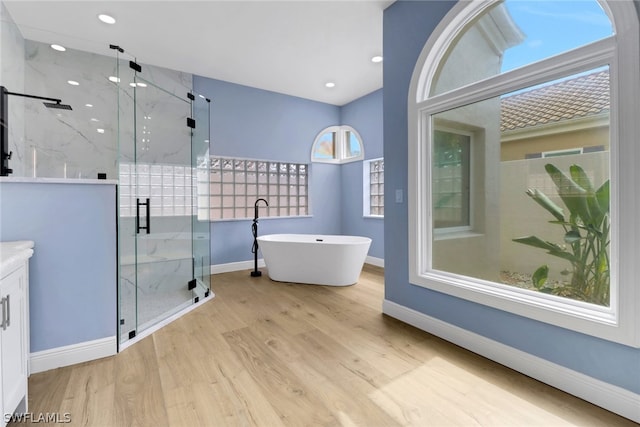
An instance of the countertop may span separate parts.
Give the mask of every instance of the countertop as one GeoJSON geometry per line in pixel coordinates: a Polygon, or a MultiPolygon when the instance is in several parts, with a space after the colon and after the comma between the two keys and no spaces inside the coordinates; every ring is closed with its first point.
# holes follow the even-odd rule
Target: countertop
{"type": "Polygon", "coordinates": [[[0,277],[1,277],[10,272],[17,266],[23,263],[33,255],[34,251],[33,252],[34,242],[32,241],[13,241],[9,242],[0,242],[0,277]]]}
{"type": "Polygon", "coordinates": [[[85,184],[102,185],[109,184],[113,185],[118,184],[118,180],[114,179],[97,179],[53,178],[48,178],[42,177],[38,178],[22,177],[0,177],[0,183],[31,183],[40,184],[44,183],[51,184],[85,184]]]}

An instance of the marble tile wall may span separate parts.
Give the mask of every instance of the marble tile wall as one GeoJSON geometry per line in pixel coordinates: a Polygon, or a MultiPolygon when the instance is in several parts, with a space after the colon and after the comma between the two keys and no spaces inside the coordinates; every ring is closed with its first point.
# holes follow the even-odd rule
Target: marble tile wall
{"type": "Polygon", "coordinates": [[[190,133],[185,120],[190,114],[190,108],[185,96],[191,88],[192,74],[141,64],[144,70],[136,76],[129,66],[129,57],[117,61],[115,55],[109,56],[68,49],[64,52],[55,51],[47,44],[25,40],[25,91],[33,94],[61,99],[63,104],[69,104],[74,110],[47,109],[40,100],[25,100],[25,150],[23,169],[26,176],[78,178],[96,178],[98,173],[103,172],[110,178],[117,178],[118,159],[129,162],[134,159],[134,128],[137,132],[137,159],[147,163],[190,164],[190,133]],[[131,83],[143,83],[132,88],[131,83]],[[111,81],[118,76],[121,82],[111,81]],[[118,118],[120,118],[120,129],[118,134],[118,118]],[[69,81],[79,83],[72,86],[69,81]]]}
{"type": "MultiPolygon", "coordinates": [[[[0,85],[5,86],[8,91],[22,93],[24,92],[25,67],[24,52],[25,41],[4,4],[0,2],[0,85]]],[[[25,122],[24,118],[25,98],[9,96],[8,100],[9,108],[8,114],[9,130],[9,149],[12,153],[12,158],[9,162],[9,166],[13,171],[13,176],[25,176],[24,167],[24,161],[26,153],[25,146],[25,122]]]]}

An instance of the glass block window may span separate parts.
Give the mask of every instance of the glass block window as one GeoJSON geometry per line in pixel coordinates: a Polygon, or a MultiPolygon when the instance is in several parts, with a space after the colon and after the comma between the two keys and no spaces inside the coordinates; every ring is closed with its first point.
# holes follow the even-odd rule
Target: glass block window
{"type": "Polygon", "coordinates": [[[263,198],[268,201],[269,206],[260,205],[260,216],[276,217],[281,216],[303,216],[309,214],[308,201],[308,165],[304,164],[248,159],[238,159],[212,156],[210,160],[210,175],[209,216],[210,220],[223,219],[233,219],[254,218],[254,203],[259,198],[263,198]]]}
{"type": "Polygon", "coordinates": [[[196,185],[196,176],[195,169],[189,166],[179,165],[134,163],[121,163],[119,169],[119,208],[121,217],[136,217],[136,199],[150,199],[150,215],[155,216],[191,216],[193,211],[196,207],[196,200],[192,197],[191,188],[196,185]]]}
{"type": "Polygon", "coordinates": [[[471,167],[470,163],[472,142],[472,133],[455,130],[443,130],[435,129],[433,139],[432,189],[433,223],[434,227],[439,229],[452,228],[457,230],[461,228],[468,229],[471,224],[471,213],[470,202],[471,194],[470,171],[471,167]]]}
{"type": "Polygon", "coordinates": [[[364,192],[364,216],[384,216],[384,159],[380,158],[380,159],[365,161],[363,170],[364,172],[364,192]]]}

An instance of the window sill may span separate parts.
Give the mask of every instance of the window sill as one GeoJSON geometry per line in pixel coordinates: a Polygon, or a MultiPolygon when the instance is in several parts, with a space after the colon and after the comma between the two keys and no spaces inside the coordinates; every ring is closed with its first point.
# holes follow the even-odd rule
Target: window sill
{"type": "MultiPolygon", "coordinates": [[[[260,221],[268,220],[287,219],[295,219],[312,218],[314,215],[301,215],[299,216],[266,216],[257,218],[260,221]]],[[[211,219],[210,222],[215,223],[229,222],[248,221],[253,221],[253,218],[224,218],[220,219],[211,219]]]]}
{"type": "Polygon", "coordinates": [[[434,234],[434,240],[438,241],[441,240],[469,238],[481,237],[485,234],[476,232],[469,230],[445,231],[438,231],[436,230],[434,234]]]}
{"type": "Polygon", "coordinates": [[[363,219],[384,219],[384,215],[363,215],[363,219]]]}

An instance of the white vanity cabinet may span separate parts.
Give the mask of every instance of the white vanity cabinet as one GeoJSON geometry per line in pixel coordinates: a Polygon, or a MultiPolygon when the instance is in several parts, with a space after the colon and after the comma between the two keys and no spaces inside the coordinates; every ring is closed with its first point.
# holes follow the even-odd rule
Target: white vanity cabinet
{"type": "Polygon", "coordinates": [[[2,242],[0,246],[0,381],[1,387],[0,414],[3,414],[2,426],[6,426],[8,419],[8,414],[27,411],[27,392],[29,347],[28,304],[28,267],[29,259],[33,253],[33,242],[2,242]]]}

